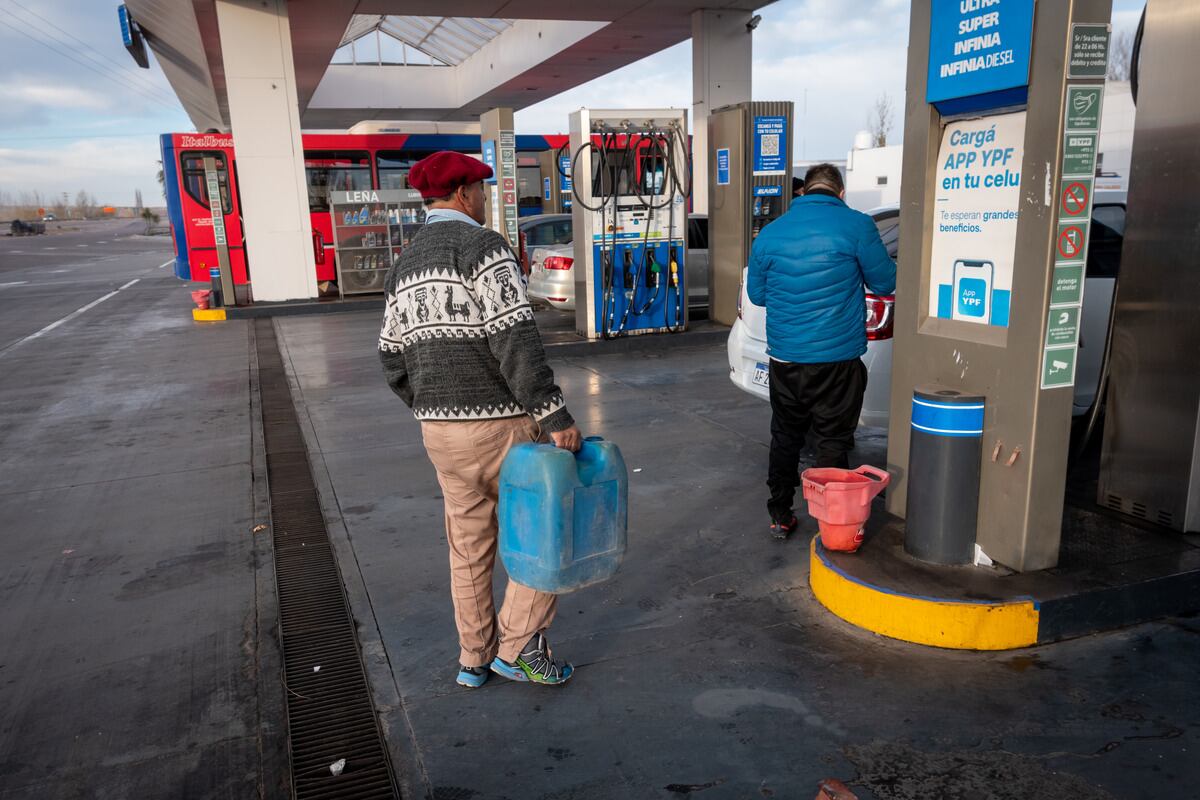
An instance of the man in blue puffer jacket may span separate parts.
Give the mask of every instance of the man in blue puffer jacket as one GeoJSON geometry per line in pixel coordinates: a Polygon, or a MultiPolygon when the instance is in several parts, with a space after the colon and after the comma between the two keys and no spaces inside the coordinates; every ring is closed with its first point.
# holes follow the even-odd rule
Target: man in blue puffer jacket
{"type": "Polygon", "coordinates": [[[799,459],[807,435],[811,433],[819,467],[847,467],[866,387],[867,371],[860,358],[866,351],[864,284],[876,294],[891,294],[895,291],[896,267],[882,243],[873,219],[844,204],[844,185],[837,167],[822,163],[807,170],[803,196],[793,198],[788,212],[762,230],[753,243],[748,271],[747,290],[751,302],[765,307],[772,415],[768,479],[771,532],[778,538],[786,538],[798,525],[791,506],[799,479],[799,459]]]}

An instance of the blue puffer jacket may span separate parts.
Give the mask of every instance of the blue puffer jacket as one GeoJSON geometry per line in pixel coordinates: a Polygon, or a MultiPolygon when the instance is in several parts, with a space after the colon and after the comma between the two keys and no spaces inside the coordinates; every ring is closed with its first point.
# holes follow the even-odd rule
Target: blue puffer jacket
{"type": "Polygon", "coordinates": [[[775,360],[797,363],[828,363],[855,359],[866,352],[864,284],[877,294],[891,294],[895,291],[896,265],[887,253],[872,217],[849,208],[843,201],[829,194],[816,193],[793,199],[789,211],[763,229],[753,243],[748,271],[747,290],[751,302],[766,308],[768,354],[775,360]]]}

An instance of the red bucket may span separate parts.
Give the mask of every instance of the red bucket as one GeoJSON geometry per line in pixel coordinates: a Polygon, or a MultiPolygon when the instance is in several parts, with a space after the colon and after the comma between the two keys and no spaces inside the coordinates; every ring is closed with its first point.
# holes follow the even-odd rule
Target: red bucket
{"type": "Polygon", "coordinates": [[[198,309],[202,310],[206,310],[210,308],[211,290],[196,290],[191,292],[191,296],[198,309]]]}
{"type": "Polygon", "coordinates": [[[803,495],[810,515],[818,520],[822,544],[829,551],[855,552],[863,541],[863,526],[869,517],[871,501],[890,483],[890,474],[868,465],[864,465],[855,470],[835,468],[814,468],[805,470],[802,474],[803,495]]]}

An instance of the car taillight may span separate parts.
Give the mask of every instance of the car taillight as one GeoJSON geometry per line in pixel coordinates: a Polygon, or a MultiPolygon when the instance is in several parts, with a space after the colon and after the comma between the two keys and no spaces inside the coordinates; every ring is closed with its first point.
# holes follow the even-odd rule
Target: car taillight
{"type": "Polygon", "coordinates": [[[542,265],[544,269],[551,270],[571,270],[573,263],[573,258],[562,256],[549,256],[543,260],[542,265]]]}
{"type": "Polygon", "coordinates": [[[885,340],[893,337],[893,317],[894,295],[881,296],[867,293],[865,297],[866,305],[866,332],[868,340],[885,340]]]}
{"type": "Polygon", "coordinates": [[[519,233],[519,254],[521,266],[523,274],[528,275],[531,269],[529,259],[527,245],[527,238],[525,232],[519,233]]]}

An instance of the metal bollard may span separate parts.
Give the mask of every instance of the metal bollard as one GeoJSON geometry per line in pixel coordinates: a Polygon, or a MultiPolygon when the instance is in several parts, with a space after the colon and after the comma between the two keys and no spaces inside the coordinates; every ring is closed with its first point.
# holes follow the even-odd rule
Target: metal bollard
{"type": "Polygon", "coordinates": [[[905,551],[917,559],[938,564],[973,564],[976,538],[985,397],[930,385],[915,388],[913,396],[906,519],[905,551]]]}
{"type": "Polygon", "coordinates": [[[219,267],[212,267],[210,270],[211,296],[210,303],[210,308],[219,308],[224,306],[221,285],[221,276],[219,267]]]}

